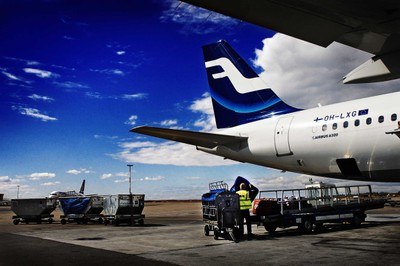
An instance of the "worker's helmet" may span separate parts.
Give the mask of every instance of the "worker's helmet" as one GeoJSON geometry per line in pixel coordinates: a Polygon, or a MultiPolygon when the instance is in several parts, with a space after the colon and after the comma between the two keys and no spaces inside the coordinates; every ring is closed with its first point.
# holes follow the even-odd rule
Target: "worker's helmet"
{"type": "Polygon", "coordinates": [[[240,190],[245,190],[246,188],[246,184],[245,183],[241,183],[240,186],[240,190]]]}

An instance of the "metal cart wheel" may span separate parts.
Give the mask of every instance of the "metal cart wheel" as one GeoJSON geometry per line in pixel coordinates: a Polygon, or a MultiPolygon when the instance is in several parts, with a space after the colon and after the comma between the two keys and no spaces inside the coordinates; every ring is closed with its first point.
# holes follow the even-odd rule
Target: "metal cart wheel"
{"type": "Polygon", "coordinates": [[[138,222],[140,226],[143,226],[144,224],[144,220],[142,219],[141,218],[138,222]]]}
{"type": "Polygon", "coordinates": [[[305,218],[305,219],[301,226],[300,225],[300,230],[303,232],[309,234],[307,233],[312,233],[313,229],[313,223],[311,219],[312,218],[305,218]]]}
{"type": "Polygon", "coordinates": [[[209,236],[210,230],[209,226],[207,225],[205,225],[204,228],[204,232],[205,236],[209,236]]]}
{"type": "Polygon", "coordinates": [[[217,240],[218,240],[219,236],[219,233],[217,228],[215,228],[214,231],[214,239],[217,240]]]}
{"type": "Polygon", "coordinates": [[[357,213],[359,214],[354,214],[354,217],[352,221],[351,220],[351,225],[355,227],[357,227],[361,226],[361,224],[364,220],[361,214],[357,213]]]}
{"type": "Polygon", "coordinates": [[[103,224],[104,222],[103,218],[100,217],[97,222],[99,223],[97,224],[103,224]]]}
{"type": "Polygon", "coordinates": [[[65,225],[67,223],[66,219],[61,219],[61,221],[60,221],[62,225],[65,225]]]}
{"type": "Polygon", "coordinates": [[[272,235],[273,234],[274,234],[277,228],[277,225],[273,224],[264,224],[264,227],[267,232],[272,235]]]}
{"type": "Polygon", "coordinates": [[[19,223],[19,219],[14,219],[13,222],[14,225],[18,225],[19,223]]]}
{"type": "Polygon", "coordinates": [[[48,221],[49,224],[52,224],[54,220],[51,218],[49,218],[48,221]]]}

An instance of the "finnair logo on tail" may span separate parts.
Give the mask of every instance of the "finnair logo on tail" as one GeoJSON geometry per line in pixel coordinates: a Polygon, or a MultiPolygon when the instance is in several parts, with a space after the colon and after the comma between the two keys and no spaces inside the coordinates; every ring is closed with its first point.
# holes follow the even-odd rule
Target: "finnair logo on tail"
{"type": "Polygon", "coordinates": [[[266,84],[260,77],[248,78],[244,77],[231,61],[227,58],[223,57],[218,59],[206,62],[205,64],[206,68],[217,66],[221,66],[223,68],[223,72],[213,74],[212,76],[214,79],[218,79],[228,77],[231,82],[236,90],[238,92],[242,94],[267,88],[266,84]]]}

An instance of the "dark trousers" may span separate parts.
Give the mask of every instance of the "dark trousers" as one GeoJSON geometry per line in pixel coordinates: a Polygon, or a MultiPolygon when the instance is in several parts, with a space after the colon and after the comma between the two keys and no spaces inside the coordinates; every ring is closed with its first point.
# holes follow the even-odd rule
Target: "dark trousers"
{"type": "Polygon", "coordinates": [[[249,235],[252,234],[251,222],[250,218],[250,214],[249,210],[242,210],[240,211],[241,215],[241,219],[239,225],[239,229],[241,233],[244,233],[244,219],[246,219],[247,230],[247,234],[249,235]]]}

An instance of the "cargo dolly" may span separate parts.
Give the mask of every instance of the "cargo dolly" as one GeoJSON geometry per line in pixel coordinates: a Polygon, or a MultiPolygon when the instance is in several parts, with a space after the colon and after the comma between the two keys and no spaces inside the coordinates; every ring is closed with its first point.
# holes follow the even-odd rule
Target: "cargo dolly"
{"type": "Polygon", "coordinates": [[[145,194],[119,194],[117,195],[112,195],[104,196],[104,216],[105,220],[104,225],[113,224],[117,226],[121,224],[125,224],[132,225],[136,224],[140,225],[144,225],[145,214],[142,214],[144,208],[144,204],[145,194]]]}
{"type": "Polygon", "coordinates": [[[16,215],[12,217],[14,225],[17,225],[21,222],[27,223],[34,222],[40,225],[44,221],[49,223],[49,224],[53,223],[54,219],[53,220],[54,215],[50,214],[56,209],[56,199],[48,198],[34,198],[30,199],[11,199],[11,209],[16,215]]]}
{"type": "Polygon", "coordinates": [[[233,241],[238,242],[240,235],[239,225],[240,219],[240,215],[239,196],[233,192],[229,192],[227,184],[222,181],[209,183],[210,192],[206,193],[202,195],[202,205],[203,221],[205,222],[204,233],[207,237],[213,231],[215,241],[220,237],[225,237],[229,236],[233,241]]]}
{"type": "Polygon", "coordinates": [[[62,224],[70,223],[75,222],[79,224],[86,224],[89,222],[99,223],[103,223],[103,216],[101,213],[103,209],[104,200],[102,196],[92,195],[90,196],[85,196],[63,197],[59,198],[60,205],[63,215],[60,215],[61,223],[62,224]]]}
{"type": "Polygon", "coordinates": [[[322,228],[324,223],[349,223],[355,226],[358,226],[365,221],[366,216],[365,211],[370,209],[383,208],[385,200],[373,199],[370,185],[345,186],[336,186],[329,184],[318,182],[307,186],[305,189],[297,189],[275,190],[260,191],[259,199],[254,201],[253,206],[253,213],[256,214],[259,225],[263,225],[268,232],[273,234],[278,227],[285,228],[296,226],[302,231],[306,233],[317,231],[322,228]]]}

